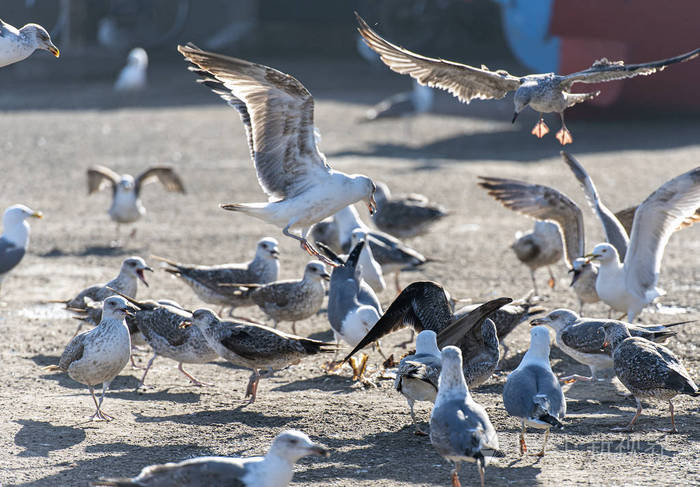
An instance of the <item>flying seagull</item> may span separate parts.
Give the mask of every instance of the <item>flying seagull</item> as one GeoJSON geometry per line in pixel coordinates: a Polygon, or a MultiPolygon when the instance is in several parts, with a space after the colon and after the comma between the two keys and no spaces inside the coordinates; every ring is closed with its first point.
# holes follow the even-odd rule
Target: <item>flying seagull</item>
{"type": "Polygon", "coordinates": [[[614,309],[626,313],[628,322],[632,322],[645,307],[663,293],[657,286],[663,254],[666,245],[673,232],[685,221],[695,213],[700,204],[700,166],[699,166],[665,183],[649,196],[636,210],[628,250],[622,263],[615,247],[607,243],[598,244],[587,257],[600,262],[596,286],[597,293],[601,299],[614,309]]]}
{"type": "Polygon", "coordinates": [[[129,174],[121,175],[104,166],[93,166],[87,170],[88,184],[88,195],[107,187],[111,187],[113,196],[111,206],[108,213],[117,226],[117,236],[118,238],[120,224],[133,223],[145,215],[146,211],[140,199],[140,195],[143,185],[152,182],[158,181],[170,192],[185,193],[184,185],[172,167],[164,166],[155,166],[147,169],[135,178],[129,174]]]}
{"type": "Polygon", "coordinates": [[[305,434],[299,431],[287,430],[276,437],[266,455],[261,457],[236,458],[226,457],[196,457],[181,462],[149,466],[143,469],[138,476],[131,478],[101,479],[91,483],[92,486],[135,487],[199,487],[206,486],[255,487],[287,487],[293,476],[293,466],[299,459],[311,455],[328,457],[329,453],[327,449],[315,443],[305,434]]]}
{"type": "Polygon", "coordinates": [[[674,409],[671,399],[680,393],[695,397],[700,396],[700,392],[684,366],[671,350],[663,346],[639,337],[631,337],[627,328],[616,323],[607,323],[601,329],[605,337],[605,345],[608,345],[614,364],[615,373],[623,384],[634,395],[637,405],[637,411],[630,423],[624,428],[615,428],[616,430],[629,431],[640,415],[642,410],[641,399],[656,399],[664,401],[668,401],[672,427],[669,433],[677,433],[674,416],[674,409]]]}
{"type": "Polygon", "coordinates": [[[26,219],[31,217],[39,219],[43,217],[42,213],[31,209],[23,205],[16,204],[11,206],[6,209],[3,215],[3,232],[0,236],[0,287],[5,276],[20,263],[26,252],[29,242],[30,227],[26,219]]]}
{"type": "Polygon", "coordinates": [[[349,175],[331,168],[317,146],[314,123],[314,100],[309,91],[295,78],[272,68],[254,63],[201,50],[191,44],[177,47],[185,59],[196,66],[189,68],[201,76],[200,82],[211,88],[239,113],[246,130],[249,147],[260,185],[269,198],[268,203],[237,203],[221,205],[224,209],[242,212],[282,228],[285,235],[299,241],[303,249],[331,265],[335,265],[311,245],[306,238],[311,226],[332,215],[341,209],[362,199],[366,200],[371,214],[377,208],[374,200],[375,184],[365,175],[349,175]],[[291,229],[300,229],[300,235],[290,233],[291,229]]]}
{"type": "Polygon", "coordinates": [[[473,99],[500,99],[513,90],[515,110],[512,123],[527,105],[538,112],[541,117],[531,133],[540,138],[548,133],[549,129],[543,120],[543,113],[559,113],[563,128],[555,135],[561,146],[573,142],[571,134],[567,128],[564,119],[564,111],[576,104],[596,97],[601,92],[575,93],[569,92],[575,83],[597,83],[653,74],[672,64],[690,60],[700,55],[700,48],[678,56],[648,63],[625,65],[623,61],[610,61],[605,58],[595,61],[590,68],[567,75],[558,75],[554,73],[531,74],[520,77],[514,76],[503,70],[491,71],[485,65],[479,68],[446,60],[431,58],[417,54],[387,41],[380,36],[356,13],[360,33],[369,47],[378,53],[385,64],[395,72],[409,75],[422,84],[448,91],[464,103],[468,103],[473,99]]]}
{"type": "Polygon", "coordinates": [[[60,54],[59,50],[52,42],[49,34],[42,26],[32,23],[26,24],[22,28],[18,29],[0,19],[0,68],[23,60],[30,56],[35,50],[40,49],[50,51],[57,59],[60,54]]]}

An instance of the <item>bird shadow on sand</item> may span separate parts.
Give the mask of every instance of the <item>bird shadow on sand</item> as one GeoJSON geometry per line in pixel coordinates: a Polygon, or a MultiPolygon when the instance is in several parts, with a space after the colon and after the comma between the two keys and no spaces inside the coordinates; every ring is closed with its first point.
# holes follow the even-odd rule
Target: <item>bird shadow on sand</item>
{"type": "Polygon", "coordinates": [[[315,390],[327,392],[335,394],[349,394],[356,391],[355,384],[348,375],[328,374],[310,378],[292,381],[276,387],[271,390],[285,392],[315,390]]]}
{"type": "Polygon", "coordinates": [[[244,402],[238,407],[231,409],[226,409],[222,408],[214,410],[165,416],[147,416],[140,413],[133,413],[136,422],[150,423],[153,422],[159,423],[168,421],[181,424],[196,425],[210,425],[214,424],[227,425],[233,423],[241,423],[247,425],[259,425],[267,427],[272,426],[282,428],[292,426],[298,423],[304,417],[297,415],[277,415],[273,414],[268,411],[262,412],[245,410],[249,405],[244,402]]]}
{"type": "MultiPolygon", "coordinates": [[[[88,392],[87,386],[73,380],[65,373],[57,371],[41,375],[41,379],[52,380],[58,382],[58,385],[64,388],[73,389],[80,389],[88,392]]],[[[133,391],[140,383],[139,379],[131,375],[120,375],[113,380],[108,391],[108,395],[111,395],[109,391],[117,391],[128,390],[133,391]]],[[[101,384],[98,389],[101,391],[101,384]]],[[[98,388],[96,386],[96,393],[98,388]]]]}
{"type": "Polygon", "coordinates": [[[88,246],[82,249],[74,250],[63,250],[57,247],[55,247],[48,251],[38,255],[44,258],[77,257],[98,256],[110,257],[133,255],[147,251],[144,247],[130,247],[103,245],[95,245],[93,246],[88,246]]]}
{"type": "Polygon", "coordinates": [[[69,426],[55,426],[48,422],[29,420],[18,420],[13,421],[23,427],[14,435],[14,444],[24,449],[17,455],[21,457],[48,457],[50,452],[69,448],[82,442],[86,438],[86,434],[83,429],[69,426]]]}
{"type": "Polygon", "coordinates": [[[111,397],[133,401],[163,401],[181,404],[186,404],[199,403],[201,394],[193,392],[170,392],[170,388],[165,388],[151,391],[147,390],[145,391],[141,389],[138,391],[130,390],[126,390],[110,393],[111,397]]]}

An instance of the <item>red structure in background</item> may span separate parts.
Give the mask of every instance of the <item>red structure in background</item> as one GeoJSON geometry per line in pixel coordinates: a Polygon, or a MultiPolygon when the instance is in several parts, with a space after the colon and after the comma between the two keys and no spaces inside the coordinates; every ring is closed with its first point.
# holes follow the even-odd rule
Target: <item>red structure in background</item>
{"type": "MultiPolygon", "coordinates": [[[[653,61],[678,55],[692,50],[700,46],[700,0],[676,0],[665,2],[654,0],[555,0],[549,30],[550,34],[561,38],[560,50],[559,73],[565,74],[585,69],[595,60],[605,57],[611,60],[623,60],[628,64],[653,61]]],[[[601,90],[601,96],[579,107],[571,113],[588,111],[584,107],[634,107],[635,112],[700,111],[700,57],[688,62],[670,66],[662,72],[652,75],[595,85],[575,84],[574,92],[601,90]]]]}

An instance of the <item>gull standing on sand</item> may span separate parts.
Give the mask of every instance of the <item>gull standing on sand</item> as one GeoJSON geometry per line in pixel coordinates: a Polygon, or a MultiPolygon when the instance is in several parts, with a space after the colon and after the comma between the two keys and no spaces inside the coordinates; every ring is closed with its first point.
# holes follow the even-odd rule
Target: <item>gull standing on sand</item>
{"type": "Polygon", "coordinates": [[[225,209],[242,212],[282,228],[285,235],[299,241],[302,248],[311,254],[325,260],[306,238],[311,226],[345,207],[362,199],[366,200],[371,214],[377,209],[374,199],[375,186],[371,179],[363,175],[349,175],[332,169],[317,146],[314,123],[314,100],[308,90],[292,76],[268,67],[243,60],[203,51],[191,45],[177,47],[179,52],[196,67],[190,68],[202,77],[201,81],[212,89],[239,112],[247,134],[249,147],[260,185],[269,198],[267,203],[237,203],[220,205],[225,209]],[[300,229],[300,235],[291,234],[291,229],[300,229]]]}
{"type": "Polygon", "coordinates": [[[57,58],[60,54],[59,50],[52,42],[49,34],[42,26],[32,23],[26,24],[22,28],[18,29],[0,19],[0,68],[23,60],[30,56],[35,50],[40,49],[48,51],[57,58]]]}
{"type": "Polygon", "coordinates": [[[193,458],[177,463],[169,463],[161,465],[154,465],[144,468],[138,476],[133,478],[102,479],[91,483],[92,486],[135,487],[198,487],[213,486],[246,487],[287,487],[293,476],[293,466],[301,458],[311,455],[328,457],[330,453],[327,449],[311,441],[307,435],[299,431],[287,430],[276,437],[266,455],[262,457],[234,458],[230,457],[201,457],[193,458]]]}
{"type": "Polygon", "coordinates": [[[292,280],[278,281],[254,287],[249,292],[252,300],[274,323],[275,330],[280,322],[292,321],[292,332],[296,335],[296,322],[306,319],[316,314],[322,306],[325,294],[324,280],[329,281],[330,277],[321,261],[311,261],[306,265],[302,280],[292,280]]]}
{"type": "Polygon", "coordinates": [[[4,279],[8,273],[18,265],[25,255],[29,243],[30,227],[27,218],[36,218],[41,219],[43,216],[41,212],[35,211],[26,206],[19,204],[10,206],[6,209],[3,215],[3,232],[0,236],[0,289],[4,279]]]}
{"type": "Polygon", "coordinates": [[[90,419],[105,420],[115,419],[102,411],[101,407],[106,391],[114,378],[118,375],[128,362],[131,354],[131,343],[129,330],[125,322],[125,317],[129,314],[131,309],[123,298],[118,296],[113,296],[106,299],[103,304],[102,319],[97,327],[89,331],[76,336],[69,342],[61,356],[58,366],[49,366],[46,370],[59,370],[67,373],[74,380],[88,386],[97,410],[90,419]],[[102,383],[102,394],[98,402],[95,396],[94,387],[102,383]]]}
{"type": "Polygon", "coordinates": [[[601,262],[596,283],[596,291],[600,298],[615,310],[627,313],[627,322],[633,322],[645,306],[664,293],[657,286],[664,249],[672,233],[700,207],[700,167],[697,167],[665,183],[647,198],[636,210],[628,250],[623,262],[620,262],[619,253],[614,246],[607,243],[598,244],[587,257],[601,262]]]}
{"type": "Polygon", "coordinates": [[[532,230],[525,233],[518,231],[515,236],[516,239],[511,246],[511,248],[520,262],[526,265],[529,268],[535,296],[539,294],[535,277],[535,271],[542,267],[547,267],[550,278],[547,285],[552,289],[555,285],[555,279],[551,267],[561,259],[563,254],[563,246],[559,230],[555,224],[547,221],[539,220],[535,222],[532,230]]]}
{"type": "Polygon", "coordinates": [[[135,92],[144,90],[147,86],[147,79],[148,57],[146,52],[143,48],[137,47],[130,51],[127,58],[127,64],[120,72],[117,79],[114,84],[113,89],[118,92],[135,92]]]}
{"type": "Polygon", "coordinates": [[[371,217],[377,228],[398,238],[408,238],[426,234],[434,224],[450,214],[444,207],[432,202],[424,195],[412,193],[405,195],[393,195],[387,185],[382,182],[376,182],[376,188],[375,197],[377,205],[377,212],[371,217]]]}
{"type": "Polygon", "coordinates": [[[653,399],[668,401],[672,427],[668,432],[677,433],[674,416],[674,409],[671,399],[680,393],[696,397],[700,396],[700,392],[684,366],[671,350],[663,346],[639,337],[631,337],[627,328],[616,323],[607,323],[601,329],[605,337],[605,342],[611,351],[616,375],[635,398],[637,405],[637,411],[630,423],[624,428],[615,428],[614,430],[630,431],[633,425],[639,417],[642,411],[641,399],[653,399]]]}
{"type": "Polygon", "coordinates": [[[210,347],[222,357],[235,365],[253,370],[246,391],[246,398],[250,397],[250,403],[255,402],[259,380],[261,376],[259,369],[278,370],[297,363],[302,359],[315,354],[331,352],[336,348],[334,344],[283,333],[268,327],[245,322],[222,321],[209,309],[198,309],[193,312],[191,320],[186,320],[179,326],[184,327],[192,325],[199,327],[210,347]]]}
{"type": "Polygon", "coordinates": [[[613,362],[607,350],[604,350],[604,337],[597,332],[599,328],[608,324],[614,323],[624,327],[634,336],[641,337],[654,342],[664,342],[670,337],[677,333],[668,329],[688,322],[682,322],[663,325],[639,325],[613,320],[582,318],[573,311],[565,309],[556,309],[545,316],[531,321],[531,325],[545,325],[555,330],[557,346],[566,354],[576,361],[588,366],[591,372],[591,376],[587,377],[575,374],[561,379],[566,382],[572,382],[578,380],[590,381],[595,380],[603,380],[606,375],[605,371],[613,368],[613,362]]]}
{"type": "Polygon", "coordinates": [[[441,456],[455,465],[452,471],[452,487],[461,487],[459,472],[462,461],[476,462],[479,473],[482,487],[484,487],[485,467],[491,457],[498,452],[499,444],[496,432],[484,408],[473,400],[464,377],[462,369],[462,355],[459,348],[447,345],[441,352],[442,369],[440,373],[438,390],[430,421],[430,437],[432,445],[441,456]]]}
{"type": "Polygon", "coordinates": [[[232,316],[236,308],[252,306],[256,304],[250,299],[249,293],[243,292],[241,287],[229,286],[233,284],[267,284],[277,280],[279,272],[279,249],[277,240],[269,236],[258,241],[254,258],[250,261],[242,263],[234,263],[215,265],[203,265],[185,264],[155,256],[151,257],[157,260],[165,262],[169,267],[164,270],[180,278],[189,285],[198,297],[205,303],[221,306],[219,314],[223,313],[225,307],[230,307],[229,315],[232,316]]]}
{"type": "Polygon", "coordinates": [[[93,166],[87,170],[88,182],[88,195],[107,187],[112,187],[112,202],[108,213],[110,217],[116,224],[116,234],[118,239],[120,225],[137,221],[145,215],[146,211],[141,201],[140,196],[143,185],[153,182],[159,181],[167,191],[172,192],[185,193],[184,185],[179,177],[172,167],[164,166],[155,166],[147,169],[135,178],[129,174],[119,174],[105,166],[93,166]]]}
{"type": "Polygon", "coordinates": [[[531,329],[530,346],[517,368],[508,375],[503,392],[503,403],[508,413],[521,420],[522,428],[520,435],[520,454],[523,455],[527,450],[525,439],[526,426],[530,426],[540,429],[545,429],[545,435],[541,451],[536,455],[544,456],[547,441],[551,427],[563,429],[561,422],[566,413],[566,401],[558,380],[552,371],[549,358],[550,348],[550,337],[548,329],[543,326],[536,326],[531,329]]]}
{"type": "Polygon", "coordinates": [[[558,75],[554,73],[531,74],[520,77],[514,76],[503,70],[492,71],[483,65],[479,68],[442,59],[431,58],[417,54],[387,41],[377,34],[360,16],[355,14],[360,25],[358,29],[368,46],[378,53],[385,64],[398,74],[408,74],[422,84],[448,91],[462,102],[467,104],[473,99],[501,99],[513,90],[515,110],[512,123],[527,105],[539,113],[539,120],[531,133],[540,139],[550,131],[543,119],[543,113],[559,113],[562,126],[555,136],[562,146],[574,141],[564,121],[564,111],[576,104],[595,98],[601,91],[585,93],[570,93],[572,86],[576,83],[597,83],[653,74],[662,70],[669,65],[694,59],[700,54],[700,48],[675,57],[646,63],[625,65],[623,61],[610,61],[606,58],[595,61],[590,68],[567,75],[558,75]]]}

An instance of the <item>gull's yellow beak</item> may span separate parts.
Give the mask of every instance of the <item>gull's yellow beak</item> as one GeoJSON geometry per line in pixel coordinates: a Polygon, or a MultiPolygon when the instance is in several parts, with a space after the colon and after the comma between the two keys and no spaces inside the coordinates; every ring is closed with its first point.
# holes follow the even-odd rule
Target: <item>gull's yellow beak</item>
{"type": "Polygon", "coordinates": [[[42,219],[43,217],[43,213],[40,211],[35,211],[35,212],[30,215],[30,216],[38,219],[42,219]]]}
{"type": "Polygon", "coordinates": [[[60,56],[60,52],[58,48],[55,45],[51,44],[48,47],[47,45],[47,50],[53,54],[56,58],[59,58],[60,56]]]}

